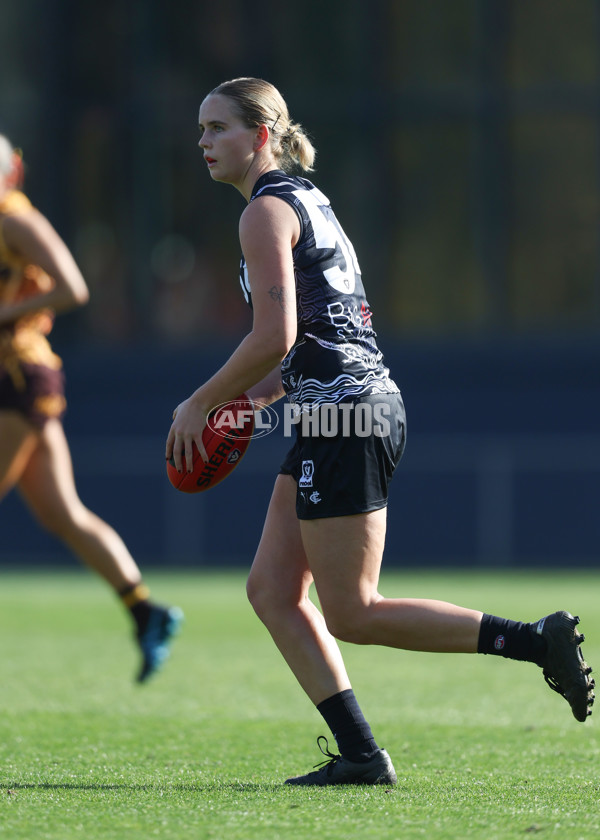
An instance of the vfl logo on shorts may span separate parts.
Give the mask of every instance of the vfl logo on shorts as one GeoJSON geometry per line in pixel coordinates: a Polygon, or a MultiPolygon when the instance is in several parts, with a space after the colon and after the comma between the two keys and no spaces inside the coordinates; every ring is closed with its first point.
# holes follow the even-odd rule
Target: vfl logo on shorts
{"type": "Polygon", "coordinates": [[[313,487],[314,464],[313,460],[302,460],[302,475],[299,480],[298,485],[300,488],[313,487]]]}

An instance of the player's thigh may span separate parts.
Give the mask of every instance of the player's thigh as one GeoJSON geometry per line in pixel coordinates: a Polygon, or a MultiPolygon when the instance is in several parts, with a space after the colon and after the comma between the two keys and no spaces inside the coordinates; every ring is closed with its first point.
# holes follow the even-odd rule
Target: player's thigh
{"type": "Polygon", "coordinates": [[[17,483],[25,468],[37,444],[38,434],[29,422],[18,411],[0,410],[0,498],[17,483]]]}
{"type": "Polygon", "coordinates": [[[279,475],[275,482],[261,537],[248,579],[248,595],[253,604],[264,598],[297,603],[307,592],[312,579],[307,563],[295,508],[297,486],[294,479],[288,475],[279,475]]]}
{"type": "Polygon", "coordinates": [[[386,507],[378,510],[360,514],[300,521],[300,528],[305,552],[322,608],[326,617],[352,614],[379,599],[378,586],[386,532],[386,507]]]}
{"type": "Polygon", "coordinates": [[[60,420],[51,419],[44,426],[40,434],[38,444],[33,452],[19,481],[19,491],[37,519],[47,527],[51,527],[65,520],[70,520],[82,506],[76,490],[69,447],[60,420]]]}

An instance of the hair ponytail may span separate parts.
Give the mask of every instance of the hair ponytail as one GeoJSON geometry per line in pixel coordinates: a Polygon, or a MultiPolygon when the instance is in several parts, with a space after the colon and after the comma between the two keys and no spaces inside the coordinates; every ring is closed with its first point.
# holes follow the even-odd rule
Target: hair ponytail
{"type": "Polygon", "coordinates": [[[296,164],[304,171],[313,171],[316,151],[310,140],[300,125],[290,122],[289,126],[283,133],[279,139],[281,150],[281,161],[284,165],[286,163],[296,164]]]}

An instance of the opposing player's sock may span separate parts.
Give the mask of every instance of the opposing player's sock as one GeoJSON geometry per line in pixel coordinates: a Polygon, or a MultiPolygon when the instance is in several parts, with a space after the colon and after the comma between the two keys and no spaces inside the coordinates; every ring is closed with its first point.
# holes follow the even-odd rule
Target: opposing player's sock
{"type": "Polygon", "coordinates": [[[527,623],[513,621],[484,613],[481,624],[478,645],[478,653],[496,655],[511,659],[532,662],[540,666],[542,665],[546,652],[546,641],[537,633],[534,625],[527,623]]]}
{"type": "Polygon", "coordinates": [[[360,708],[352,689],[348,689],[336,694],[317,705],[318,710],[333,733],[342,756],[354,762],[367,761],[380,749],[373,737],[371,729],[360,708]]]}
{"type": "Polygon", "coordinates": [[[150,592],[147,586],[140,581],[139,583],[128,586],[119,592],[119,596],[125,607],[129,610],[136,625],[138,634],[144,632],[148,623],[152,607],[151,603],[149,599],[150,592]]]}

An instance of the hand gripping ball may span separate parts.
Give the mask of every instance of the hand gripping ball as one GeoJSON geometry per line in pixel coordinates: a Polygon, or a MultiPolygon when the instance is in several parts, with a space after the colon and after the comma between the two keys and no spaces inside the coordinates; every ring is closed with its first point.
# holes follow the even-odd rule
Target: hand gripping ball
{"type": "Polygon", "coordinates": [[[187,471],[185,457],[183,457],[183,471],[179,473],[172,458],[166,462],[167,475],[172,485],[181,492],[192,493],[202,492],[217,485],[232,473],[242,459],[249,445],[254,429],[254,405],[245,393],[236,399],[219,406],[210,413],[202,438],[209,461],[204,462],[194,442],[193,445],[193,468],[191,472],[187,471]]]}

